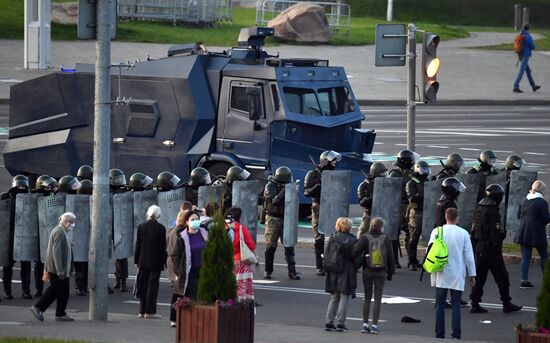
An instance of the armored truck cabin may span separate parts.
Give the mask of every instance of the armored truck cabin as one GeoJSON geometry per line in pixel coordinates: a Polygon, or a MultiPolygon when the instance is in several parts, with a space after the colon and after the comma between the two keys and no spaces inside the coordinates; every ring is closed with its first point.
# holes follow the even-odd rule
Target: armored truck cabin
{"type": "MultiPolygon", "coordinates": [[[[210,52],[200,43],[171,47],[166,58],[138,62],[127,68],[111,68],[112,99],[111,130],[111,168],[120,168],[128,174],[139,172],[155,175],[166,170],[178,174],[184,181],[194,167],[203,166],[214,175],[222,174],[233,165],[248,169],[255,177],[264,178],[283,164],[292,169],[295,179],[303,179],[308,170],[313,168],[310,156],[317,161],[322,150],[335,150],[343,155],[337,169],[348,169],[354,172],[354,187],[363,179],[362,171],[369,171],[375,132],[360,128],[363,117],[343,68],[330,66],[327,59],[286,59],[270,55],[262,49],[265,37],[273,35],[273,29],[260,27],[241,30],[237,47],[221,52],[210,52]]],[[[10,96],[9,138],[4,153],[5,165],[12,175],[22,173],[31,176],[45,174],[59,177],[68,174],[74,175],[80,165],[93,163],[94,65],[77,64],[75,70],[63,70],[12,86],[10,96]]]]}

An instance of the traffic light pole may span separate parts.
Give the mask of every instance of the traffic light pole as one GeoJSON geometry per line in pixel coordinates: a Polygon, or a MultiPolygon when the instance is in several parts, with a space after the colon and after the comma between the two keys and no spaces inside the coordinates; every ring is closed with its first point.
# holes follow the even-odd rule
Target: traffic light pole
{"type": "Polygon", "coordinates": [[[110,65],[111,53],[109,23],[109,13],[111,0],[102,0],[97,2],[97,31],[95,77],[94,131],[93,188],[91,221],[92,227],[89,257],[90,290],[89,305],[89,320],[96,321],[106,321],[108,317],[108,257],[109,215],[109,188],[108,175],[110,160],[110,137],[111,97],[110,65]]]}
{"type": "Polygon", "coordinates": [[[412,23],[408,25],[408,40],[407,69],[408,73],[407,82],[407,149],[415,152],[415,108],[416,110],[415,97],[416,71],[416,25],[412,23]]]}

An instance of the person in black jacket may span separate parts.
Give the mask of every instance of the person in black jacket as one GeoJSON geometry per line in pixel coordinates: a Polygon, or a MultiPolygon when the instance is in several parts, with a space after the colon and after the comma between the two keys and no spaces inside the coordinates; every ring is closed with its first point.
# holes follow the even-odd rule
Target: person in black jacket
{"type": "Polygon", "coordinates": [[[445,164],[441,160],[440,162],[444,168],[437,174],[432,176],[431,180],[435,180],[443,178],[451,177],[455,177],[456,175],[460,173],[460,170],[464,164],[464,159],[460,154],[456,153],[452,153],[448,155],[445,164]]]}
{"type": "Polygon", "coordinates": [[[368,231],[370,221],[370,217],[371,213],[374,189],[374,182],[375,178],[380,177],[386,177],[387,169],[383,163],[379,162],[376,162],[371,165],[369,172],[369,175],[364,181],[360,183],[357,189],[357,196],[359,200],[359,205],[364,208],[364,213],[362,217],[362,221],[357,234],[357,238],[360,239],[362,235],[368,231]]]}
{"type": "Polygon", "coordinates": [[[304,195],[312,199],[311,212],[311,223],[314,234],[314,245],[316,261],[317,276],[324,276],[322,256],[324,252],[324,246],[325,236],[318,231],[319,211],[320,206],[321,190],[322,172],[326,170],[334,170],[337,162],[341,160],[341,155],[334,151],[327,150],[320,154],[320,163],[315,169],[311,170],[306,174],[304,182],[304,195]]]}
{"type": "Polygon", "coordinates": [[[499,173],[499,171],[496,167],[498,163],[497,157],[494,151],[490,150],[483,150],[478,158],[479,164],[475,165],[466,172],[468,174],[481,174],[480,186],[478,190],[478,194],[477,201],[479,202],[485,196],[486,180],[487,176],[495,175],[499,173]]]}
{"type": "Polygon", "coordinates": [[[380,313],[382,296],[385,280],[390,281],[395,271],[391,240],[383,233],[384,219],[377,217],[372,219],[370,226],[369,233],[361,236],[355,245],[352,254],[361,256],[362,260],[363,274],[363,283],[365,295],[363,305],[363,322],[362,333],[378,333],[378,321],[380,313]],[[374,305],[372,321],[372,325],[369,327],[369,318],[370,306],[374,287],[374,305]]]}
{"type": "Polygon", "coordinates": [[[519,227],[514,238],[514,242],[521,245],[521,251],[522,255],[521,262],[521,281],[520,288],[525,289],[534,287],[528,280],[529,265],[531,261],[532,251],[533,246],[537,249],[540,257],[540,265],[543,272],[548,256],[548,246],[545,227],[550,221],[550,215],[548,206],[548,202],[544,199],[544,194],[546,187],[543,181],[538,180],[533,183],[529,193],[519,206],[518,217],[520,221],[519,227]]]}
{"type": "Polygon", "coordinates": [[[138,226],[137,237],[135,246],[134,259],[135,266],[139,269],[136,281],[137,285],[136,295],[139,299],[139,318],[156,318],[156,313],[157,299],[159,286],[160,274],[166,263],[167,256],[166,247],[166,230],[164,226],[157,221],[161,215],[160,207],[153,205],[148,208],[147,215],[148,221],[138,226]]]}
{"type": "MultiPolygon", "coordinates": [[[[128,192],[129,190],[126,185],[126,179],[125,175],[123,171],[119,169],[111,169],[109,172],[109,189],[111,194],[114,194],[128,192]]],[[[128,275],[128,258],[123,258],[121,259],[116,259],[115,264],[115,274],[116,282],[113,288],[116,289],[120,289],[121,292],[127,292],[128,290],[126,282],[128,275]]],[[[114,217],[113,220],[112,225],[113,245],[114,243],[114,217]]]]}
{"type": "Polygon", "coordinates": [[[500,298],[503,303],[503,312],[508,313],[521,310],[522,307],[512,304],[509,289],[509,276],[503,259],[502,250],[502,243],[506,235],[506,230],[502,223],[499,206],[503,199],[505,193],[503,187],[497,184],[491,184],[486,189],[486,196],[477,205],[474,213],[471,236],[473,245],[476,267],[476,280],[475,284],[472,288],[470,296],[471,302],[471,313],[487,313],[488,311],[480,305],[482,298],[483,290],[489,270],[492,273],[499,290],[500,298]]]}
{"type": "Polygon", "coordinates": [[[443,194],[438,200],[434,209],[434,227],[442,226],[446,224],[445,217],[445,211],[449,208],[457,208],[456,201],[461,192],[467,189],[464,184],[459,180],[453,177],[451,177],[444,180],[442,184],[442,190],[443,194]]]}
{"type": "Polygon", "coordinates": [[[245,181],[249,179],[251,175],[247,170],[242,168],[238,166],[232,166],[227,170],[226,174],[225,179],[218,179],[211,185],[216,186],[222,186],[222,213],[225,213],[228,209],[232,207],[232,194],[233,182],[238,181],[245,181]]]}
{"type": "Polygon", "coordinates": [[[357,285],[357,271],[360,264],[358,261],[361,257],[355,259],[353,253],[353,249],[357,240],[354,235],[350,233],[352,222],[349,218],[339,217],[336,222],[336,232],[331,238],[334,242],[329,241],[329,244],[337,244],[343,260],[343,272],[336,272],[328,270],[325,282],[325,291],[331,294],[331,299],[328,305],[325,322],[325,331],[336,331],[345,332],[348,330],[345,323],[349,298],[355,298],[357,285]],[[333,325],[336,319],[337,325],[333,325]]]}
{"type": "Polygon", "coordinates": [[[201,167],[197,167],[192,170],[190,174],[190,178],[185,188],[185,199],[191,203],[196,206],[198,205],[198,191],[199,187],[204,186],[211,185],[211,178],[209,173],[206,169],[201,167]]]}
{"type": "MultiPolygon", "coordinates": [[[[12,179],[12,188],[7,192],[1,194],[0,197],[2,200],[7,199],[11,199],[9,232],[8,251],[10,264],[3,266],[3,277],[4,299],[13,299],[11,284],[12,286],[12,281],[13,269],[15,262],[13,259],[14,244],[15,226],[16,194],[29,193],[29,181],[27,176],[19,174],[12,179]]],[[[21,268],[20,273],[22,288],[22,297],[25,299],[32,299],[32,295],[30,293],[30,285],[31,261],[20,261],[21,268]]],[[[4,242],[0,244],[5,244],[4,242]]]]}
{"type": "MultiPolygon", "coordinates": [[[[266,185],[264,189],[264,201],[266,214],[265,227],[265,240],[266,244],[265,257],[265,268],[264,279],[271,279],[271,275],[273,271],[274,256],[276,251],[279,239],[282,241],[283,237],[285,204],[285,185],[292,182],[292,173],[290,169],[284,165],[276,169],[275,174],[266,185]]],[[[288,277],[292,280],[300,280],[300,276],[297,275],[294,248],[293,246],[288,247],[284,247],[288,271],[288,277]]]]}

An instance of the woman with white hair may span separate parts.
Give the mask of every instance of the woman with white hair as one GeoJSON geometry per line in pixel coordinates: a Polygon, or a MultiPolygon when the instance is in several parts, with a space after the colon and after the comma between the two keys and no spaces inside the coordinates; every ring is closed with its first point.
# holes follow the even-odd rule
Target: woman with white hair
{"type": "Polygon", "coordinates": [[[73,318],[69,317],[65,311],[69,297],[69,283],[71,271],[71,246],[68,235],[75,225],[76,216],[70,212],[66,212],[59,217],[59,224],[50,232],[44,268],[43,281],[50,282],[50,286],[46,290],[38,302],[29,309],[40,322],[44,320],[43,314],[54,301],[57,301],[56,310],[56,321],[73,321],[73,318]]]}
{"type": "Polygon", "coordinates": [[[540,265],[543,272],[548,255],[548,245],[545,227],[550,221],[550,216],[548,203],[544,198],[544,194],[546,187],[543,181],[538,180],[533,183],[530,191],[519,207],[518,216],[520,220],[519,226],[514,238],[514,242],[521,245],[521,278],[520,289],[526,289],[535,287],[528,280],[529,265],[531,261],[532,251],[532,247],[536,248],[540,257],[540,265]]]}
{"type": "Polygon", "coordinates": [[[136,289],[135,296],[139,298],[140,303],[139,308],[139,318],[159,318],[156,314],[156,307],[159,285],[160,275],[165,265],[167,256],[166,251],[166,230],[164,226],[157,221],[161,215],[161,209],[156,205],[151,205],[147,212],[147,222],[143,223],[138,226],[137,237],[134,256],[134,263],[139,269],[136,281],[136,289]]]}

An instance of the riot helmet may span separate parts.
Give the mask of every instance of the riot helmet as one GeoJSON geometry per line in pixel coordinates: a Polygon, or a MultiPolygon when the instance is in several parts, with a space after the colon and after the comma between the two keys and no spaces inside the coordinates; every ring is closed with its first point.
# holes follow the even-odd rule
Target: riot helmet
{"type": "Polygon", "coordinates": [[[447,156],[447,157],[445,165],[446,167],[450,168],[456,172],[458,172],[464,164],[464,160],[462,156],[458,153],[452,153],[447,156]]]}
{"type": "Polygon", "coordinates": [[[342,156],[337,152],[331,150],[327,150],[320,154],[320,167],[323,168],[327,167],[328,168],[334,168],[335,161],[336,162],[337,162],[341,160],[342,156]]]}
{"type": "Polygon", "coordinates": [[[82,179],[84,180],[80,181],[80,185],[77,190],[77,194],[90,195],[92,194],[93,190],[93,186],[92,181],[91,181],[87,179],[82,179]]]}
{"type": "Polygon", "coordinates": [[[419,175],[428,176],[430,173],[431,175],[431,169],[429,165],[426,161],[418,161],[415,165],[415,172],[419,174],[419,175]]]}
{"type": "Polygon", "coordinates": [[[27,176],[21,174],[17,174],[12,180],[12,187],[21,189],[26,188],[24,189],[29,189],[29,180],[27,176]]]}
{"type": "Polygon", "coordinates": [[[47,175],[41,175],[36,179],[35,188],[38,189],[42,189],[44,186],[43,182],[50,177],[47,175]]]}
{"type": "Polygon", "coordinates": [[[506,162],[506,169],[509,170],[519,170],[523,165],[527,163],[524,159],[517,155],[513,154],[507,157],[506,162]]]}
{"type": "Polygon", "coordinates": [[[398,153],[396,161],[396,165],[402,168],[407,169],[412,169],[414,165],[416,156],[415,157],[415,153],[409,150],[405,149],[406,150],[402,150],[398,153]]]}
{"type": "Polygon", "coordinates": [[[150,177],[143,173],[140,172],[132,174],[129,180],[129,187],[135,190],[136,189],[147,189],[151,187],[153,183],[154,180],[150,177]]]}
{"type": "Polygon", "coordinates": [[[178,177],[174,174],[170,172],[166,171],[160,173],[157,177],[157,186],[159,189],[168,190],[174,189],[178,184],[180,182],[180,178],[178,177]]]}
{"type": "Polygon", "coordinates": [[[277,182],[284,184],[292,182],[292,178],[293,176],[292,172],[289,168],[285,166],[280,166],[282,167],[277,168],[275,172],[274,177],[273,179],[277,182]]]}
{"type": "Polygon", "coordinates": [[[70,175],[66,175],[61,178],[59,182],[59,191],[62,193],[67,193],[72,194],[76,193],[77,190],[80,185],[80,183],[76,177],[70,175]]]}
{"type": "Polygon", "coordinates": [[[231,183],[235,181],[243,181],[247,180],[250,176],[250,173],[246,170],[240,167],[236,166],[231,166],[233,167],[229,168],[226,174],[226,180],[230,183],[231,183]]]}
{"type": "Polygon", "coordinates": [[[211,182],[211,178],[209,173],[205,168],[201,167],[197,167],[192,170],[190,174],[190,179],[188,183],[189,186],[200,186],[209,185],[213,182],[211,182]]]}
{"type": "Polygon", "coordinates": [[[483,150],[480,154],[478,161],[482,163],[491,167],[497,165],[498,161],[496,154],[491,150],[483,150]]]}
{"type": "Polygon", "coordinates": [[[112,187],[122,187],[126,185],[126,180],[124,172],[120,169],[114,168],[109,171],[109,185],[112,187]]]}
{"type": "Polygon", "coordinates": [[[83,165],[78,169],[77,173],[77,177],[80,181],[83,180],[88,180],[93,181],[93,169],[91,166],[87,165],[83,165]]]}
{"type": "Polygon", "coordinates": [[[387,169],[385,165],[383,163],[379,162],[376,162],[372,164],[369,171],[370,172],[370,176],[374,178],[377,177],[385,177],[387,174],[387,169]]]}
{"type": "Polygon", "coordinates": [[[57,186],[57,181],[53,177],[46,175],[42,175],[37,178],[36,183],[36,189],[47,190],[51,191],[52,190],[57,186]]]}
{"type": "Polygon", "coordinates": [[[502,186],[498,184],[492,184],[488,186],[487,186],[485,190],[486,196],[491,199],[495,201],[498,205],[500,204],[504,196],[505,191],[504,190],[502,186]]]}
{"type": "Polygon", "coordinates": [[[454,177],[449,177],[444,180],[442,184],[442,192],[447,195],[450,195],[454,197],[458,196],[460,193],[466,190],[466,187],[461,181],[454,177]]]}

